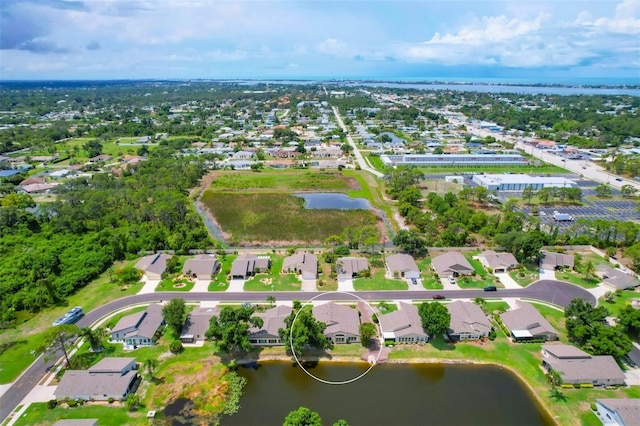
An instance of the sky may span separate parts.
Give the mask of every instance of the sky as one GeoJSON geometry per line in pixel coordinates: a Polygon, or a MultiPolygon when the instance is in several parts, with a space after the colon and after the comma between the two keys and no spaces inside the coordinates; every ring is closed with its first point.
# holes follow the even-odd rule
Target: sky
{"type": "Polygon", "coordinates": [[[472,1],[444,0],[295,0],[136,1],[122,0],[1,0],[0,5],[0,80],[115,79],[268,79],[332,78],[345,79],[483,79],[522,79],[541,82],[577,79],[625,79],[640,85],[640,0],[478,0],[472,1]]]}

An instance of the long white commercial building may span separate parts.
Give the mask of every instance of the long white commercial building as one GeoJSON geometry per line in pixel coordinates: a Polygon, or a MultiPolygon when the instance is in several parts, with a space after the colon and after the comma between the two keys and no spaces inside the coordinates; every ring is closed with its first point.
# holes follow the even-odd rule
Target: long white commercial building
{"type": "Polygon", "coordinates": [[[479,174],[472,177],[473,182],[486,188],[491,191],[521,191],[529,186],[536,190],[548,187],[575,187],[576,183],[569,179],[562,177],[531,176],[526,174],[479,174]]]}
{"type": "Polygon", "coordinates": [[[527,159],[517,154],[502,155],[496,154],[414,154],[392,155],[383,154],[379,157],[386,166],[412,165],[427,166],[475,166],[524,165],[528,164],[527,159]]]}

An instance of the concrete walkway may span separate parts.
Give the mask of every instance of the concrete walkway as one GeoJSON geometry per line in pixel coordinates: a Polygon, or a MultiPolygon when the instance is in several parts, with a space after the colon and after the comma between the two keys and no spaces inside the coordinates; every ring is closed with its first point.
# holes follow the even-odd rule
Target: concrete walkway
{"type": "Polygon", "coordinates": [[[136,294],[149,294],[154,293],[156,288],[160,282],[160,280],[152,280],[148,279],[146,275],[143,275],[142,279],[141,280],[144,284],[143,288],[136,294]]]}
{"type": "Polygon", "coordinates": [[[586,289],[588,292],[592,294],[598,299],[605,296],[604,295],[609,291],[613,291],[611,288],[605,285],[601,281],[596,288],[586,289]]]}
{"type": "Polygon", "coordinates": [[[208,290],[209,285],[211,281],[209,280],[196,280],[196,281],[193,288],[192,288],[191,292],[207,292],[208,290]]]}
{"type": "Polygon", "coordinates": [[[339,291],[348,292],[353,292],[355,291],[353,285],[353,280],[344,280],[342,281],[338,281],[338,289],[339,291]]]}
{"type": "Polygon", "coordinates": [[[231,280],[228,287],[227,292],[244,292],[244,285],[245,281],[243,280],[231,280]]]}
{"type": "Polygon", "coordinates": [[[500,281],[504,288],[513,289],[518,289],[523,288],[507,273],[494,273],[494,274],[500,281]]]}

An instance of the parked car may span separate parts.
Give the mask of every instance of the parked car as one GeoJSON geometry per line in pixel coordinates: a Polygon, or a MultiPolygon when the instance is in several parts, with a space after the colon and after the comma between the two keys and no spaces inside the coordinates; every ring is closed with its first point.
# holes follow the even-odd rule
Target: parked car
{"type": "Polygon", "coordinates": [[[621,178],[615,178],[616,181],[622,182],[624,180],[621,178]]]}
{"type": "Polygon", "coordinates": [[[437,295],[433,295],[432,298],[436,300],[440,300],[445,299],[445,296],[436,294],[437,295]]]}
{"type": "Polygon", "coordinates": [[[484,291],[497,291],[497,287],[495,286],[486,286],[485,288],[484,286],[484,291]]]}
{"type": "Polygon", "coordinates": [[[418,283],[416,278],[412,278],[411,281],[411,282],[413,285],[417,285],[418,283]]]}
{"type": "Polygon", "coordinates": [[[454,285],[456,284],[456,281],[454,277],[453,276],[449,276],[448,279],[451,284],[454,285]]]}

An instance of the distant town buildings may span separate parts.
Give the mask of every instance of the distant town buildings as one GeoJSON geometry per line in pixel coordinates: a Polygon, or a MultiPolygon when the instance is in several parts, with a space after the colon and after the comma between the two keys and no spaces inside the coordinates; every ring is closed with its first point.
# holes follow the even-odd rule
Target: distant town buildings
{"type": "Polygon", "coordinates": [[[576,183],[569,179],[560,177],[533,176],[526,174],[477,174],[472,177],[473,182],[488,189],[490,191],[522,191],[527,187],[531,187],[535,190],[552,187],[575,187],[576,183]]]}
{"type": "Polygon", "coordinates": [[[384,154],[379,157],[385,166],[419,165],[424,166],[476,166],[525,165],[529,164],[527,159],[519,155],[514,154],[506,155],[493,155],[487,154],[483,155],[469,154],[408,154],[396,155],[384,154]]]}

